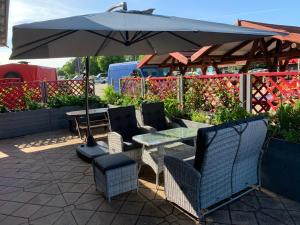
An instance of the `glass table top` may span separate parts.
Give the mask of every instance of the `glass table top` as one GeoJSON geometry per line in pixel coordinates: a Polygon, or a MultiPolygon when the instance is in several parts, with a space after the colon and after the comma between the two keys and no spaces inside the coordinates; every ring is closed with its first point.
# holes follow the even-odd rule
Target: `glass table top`
{"type": "Polygon", "coordinates": [[[134,136],[133,139],[135,141],[146,146],[154,146],[166,144],[178,141],[195,138],[197,135],[197,128],[187,128],[181,127],[183,128],[177,128],[161,131],[139,135],[134,136]]]}

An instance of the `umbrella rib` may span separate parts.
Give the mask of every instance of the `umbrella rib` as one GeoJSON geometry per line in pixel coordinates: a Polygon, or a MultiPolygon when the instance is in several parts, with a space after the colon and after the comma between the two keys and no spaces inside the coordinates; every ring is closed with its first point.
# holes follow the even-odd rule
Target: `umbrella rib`
{"type": "Polygon", "coordinates": [[[34,50],[50,43],[60,39],[64,37],[68,36],[78,31],[79,30],[75,30],[71,31],[67,32],[69,33],[64,33],[64,34],[54,39],[50,40],[35,47],[27,50],[15,55],[14,57],[17,57],[24,54],[34,50]]]}
{"type": "Polygon", "coordinates": [[[160,32],[152,33],[153,32],[148,32],[142,35],[138,38],[135,40],[130,43],[133,44],[134,44],[140,41],[142,41],[146,39],[148,39],[159,34],[163,32],[164,31],[158,31],[160,32]]]}
{"type": "MultiPolygon", "coordinates": [[[[85,30],[88,32],[102,37],[106,38],[106,35],[101,34],[97,32],[90,30],[85,30]]],[[[125,43],[115,38],[109,37],[107,38],[114,41],[115,41],[122,44],[126,44],[125,43]]]]}
{"type": "Polygon", "coordinates": [[[126,42],[126,38],[125,37],[121,31],[119,31],[120,34],[124,42],[126,42]]]}
{"type": "Polygon", "coordinates": [[[15,48],[14,49],[16,50],[21,48],[26,47],[29,45],[37,43],[48,39],[54,37],[70,32],[70,30],[65,30],[67,31],[60,32],[46,37],[42,38],[39,39],[31,42],[26,43],[15,48]]]}
{"type": "Polygon", "coordinates": [[[134,38],[137,38],[140,33],[143,33],[140,31],[136,32],[135,33],[131,39],[130,38],[130,42],[132,42],[136,39],[134,38]]]}
{"type": "Polygon", "coordinates": [[[200,48],[204,46],[202,46],[186,38],[182,37],[182,36],[170,31],[168,31],[168,33],[174,36],[187,42],[196,46],[200,48]]]}
{"type": "Polygon", "coordinates": [[[98,54],[102,49],[107,42],[107,41],[112,33],[112,31],[110,31],[108,35],[107,34],[104,40],[101,44],[97,50],[95,54],[96,57],[98,54]]]}

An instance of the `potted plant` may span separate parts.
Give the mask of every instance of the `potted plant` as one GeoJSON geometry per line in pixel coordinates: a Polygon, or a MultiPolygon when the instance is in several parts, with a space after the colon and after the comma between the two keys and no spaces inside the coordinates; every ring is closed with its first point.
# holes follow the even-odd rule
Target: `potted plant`
{"type": "Polygon", "coordinates": [[[294,200],[300,202],[300,100],[293,106],[289,104],[280,106],[274,115],[270,115],[269,128],[269,135],[262,161],[261,176],[262,186],[272,191],[294,200]]]}

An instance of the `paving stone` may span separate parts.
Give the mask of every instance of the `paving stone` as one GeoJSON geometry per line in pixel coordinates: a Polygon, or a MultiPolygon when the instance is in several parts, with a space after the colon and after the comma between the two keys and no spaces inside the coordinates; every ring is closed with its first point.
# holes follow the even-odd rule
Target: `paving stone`
{"type": "Polygon", "coordinates": [[[267,209],[284,209],[284,207],[281,202],[278,198],[272,198],[260,197],[259,200],[261,207],[267,209]]]}
{"type": "Polygon", "coordinates": [[[271,217],[268,215],[261,212],[256,212],[256,217],[258,221],[259,224],[262,225],[283,225],[282,221],[280,221],[272,217],[271,217]]]}
{"type": "Polygon", "coordinates": [[[281,201],[285,207],[286,208],[289,210],[298,211],[300,211],[300,203],[286,198],[281,198],[281,201]]]}
{"type": "Polygon", "coordinates": [[[67,205],[67,204],[62,195],[56,195],[54,198],[47,203],[46,204],[46,205],[51,206],[63,207],[67,205]]]}
{"type": "Polygon", "coordinates": [[[149,216],[160,217],[164,217],[165,215],[166,214],[153,204],[151,203],[146,203],[142,210],[141,215],[149,216]]]}
{"type": "Polygon", "coordinates": [[[56,196],[47,194],[40,193],[42,194],[36,194],[36,196],[29,201],[29,203],[43,205],[50,201],[50,200],[56,196]]]}
{"type": "Polygon", "coordinates": [[[231,211],[232,224],[241,225],[258,225],[258,224],[256,220],[255,214],[251,212],[233,211],[231,211]]]}
{"type": "Polygon", "coordinates": [[[76,205],[83,204],[93,200],[97,200],[101,201],[104,200],[102,196],[101,195],[89,194],[82,194],[79,199],[75,202],[76,205]]]}
{"type": "Polygon", "coordinates": [[[59,212],[55,212],[57,213],[50,214],[46,216],[31,220],[30,218],[30,224],[35,225],[53,225],[53,223],[59,219],[63,214],[63,212],[61,211],[59,212]]]}
{"type": "Polygon", "coordinates": [[[30,220],[35,220],[39,218],[54,214],[59,212],[63,212],[63,209],[62,208],[46,206],[43,206],[38,210],[31,216],[30,215],[30,220]]]}
{"type": "Polygon", "coordinates": [[[295,224],[296,225],[300,225],[300,212],[298,211],[289,211],[289,213],[291,216],[295,224]]]}
{"type": "Polygon", "coordinates": [[[23,224],[28,223],[28,220],[24,218],[9,216],[8,216],[0,222],[0,225],[19,225],[23,224]]]}
{"type": "Polygon", "coordinates": [[[224,210],[220,209],[221,210],[218,210],[207,215],[205,220],[206,220],[207,224],[209,222],[226,223],[228,224],[231,223],[230,218],[229,212],[228,210],[224,210]]]}
{"type": "Polygon", "coordinates": [[[121,213],[130,214],[134,214],[138,215],[143,207],[144,205],[144,203],[134,202],[125,202],[121,208],[120,211],[121,213]]]}
{"type": "Polygon", "coordinates": [[[72,211],[72,214],[76,221],[78,225],[82,225],[86,224],[94,213],[94,211],[82,210],[76,209],[72,211]]]}
{"type": "Polygon", "coordinates": [[[109,204],[106,200],[100,205],[100,206],[97,210],[97,211],[108,212],[118,212],[123,204],[123,201],[112,200],[109,204]]]}
{"type": "Polygon", "coordinates": [[[15,211],[20,208],[24,205],[23,203],[11,202],[7,202],[1,206],[0,209],[0,214],[4,214],[9,215],[15,211]]]}
{"type": "Polygon", "coordinates": [[[68,205],[71,204],[72,204],[78,200],[81,195],[81,193],[66,193],[62,194],[63,196],[63,197],[68,205]]]}
{"type": "MultiPolygon", "coordinates": [[[[91,218],[87,224],[88,225],[110,225],[115,216],[115,214],[114,213],[102,212],[96,212],[91,218]]],[[[123,225],[122,222],[120,225],[122,224],[123,225]]]]}
{"type": "Polygon", "coordinates": [[[284,223],[289,225],[293,225],[293,221],[290,216],[286,211],[282,210],[266,209],[262,209],[261,212],[266,214],[278,220],[278,221],[282,221],[284,223]]]}
{"type": "Polygon", "coordinates": [[[64,213],[54,224],[55,225],[77,225],[77,224],[74,218],[71,213],[72,212],[66,212],[68,213],[64,213]]]}
{"type": "Polygon", "coordinates": [[[38,205],[26,204],[24,205],[13,213],[12,215],[15,216],[28,218],[34,214],[37,210],[41,208],[42,207],[38,205]]]}
{"type": "MultiPolygon", "coordinates": [[[[81,204],[77,204],[76,207],[76,208],[80,209],[93,210],[97,210],[104,200],[102,199],[94,199],[96,200],[92,200],[81,204]]],[[[107,209],[108,208],[103,207],[103,211],[111,211],[107,209]]]]}
{"type": "Polygon", "coordinates": [[[76,192],[83,193],[88,189],[90,185],[88,184],[76,184],[68,191],[71,192],[76,192]]]}
{"type": "Polygon", "coordinates": [[[114,219],[112,223],[110,224],[113,225],[121,225],[119,224],[126,225],[131,225],[135,224],[138,218],[138,216],[136,215],[130,215],[122,214],[118,214],[114,219]]]}
{"type": "Polygon", "coordinates": [[[163,219],[161,218],[146,216],[140,216],[138,219],[137,223],[135,224],[138,225],[157,225],[161,223],[162,221],[163,223],[163,219]]]}

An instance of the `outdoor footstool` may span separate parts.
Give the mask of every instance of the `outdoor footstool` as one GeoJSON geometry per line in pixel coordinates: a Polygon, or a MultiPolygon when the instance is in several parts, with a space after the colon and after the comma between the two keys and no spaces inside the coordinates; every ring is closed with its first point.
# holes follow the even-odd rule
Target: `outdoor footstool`
{"type": "Polygon", "coordinates": [[[137,163],[133,160],[127,156],[122,153],[113,154],[101,156],[94,159],[92,164],[94,173],[94,179],[97,190],[104,192],[104,193],[110,203],[110,198],[119,194],[134,190],[138,188],[138,176],[137,163]]]}

